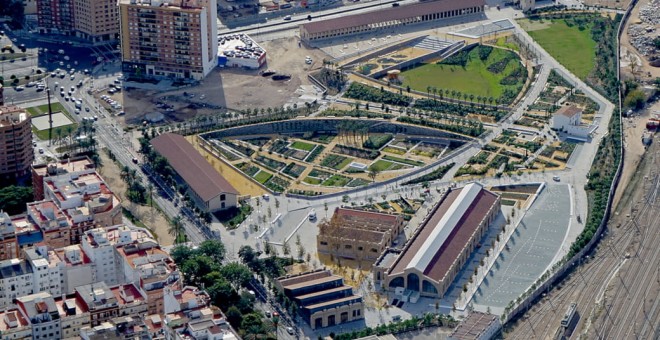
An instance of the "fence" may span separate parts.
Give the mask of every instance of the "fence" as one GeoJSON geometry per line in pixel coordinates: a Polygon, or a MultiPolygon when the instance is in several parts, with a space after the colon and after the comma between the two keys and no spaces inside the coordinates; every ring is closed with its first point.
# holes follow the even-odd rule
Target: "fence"
{"type": "MultiPolygon", "coordinates": [[[[622,173],[624,153],[623,143],[620,143],[620,157],[618,166],[609,190],[608,199],[603,218],[593,237],[584,248],[571,258],[563,258],[561,264],[543,283],[532,285],[533,291],[519,302],[512,310],[502,315],[502,323],[504,324],[511,321],[530,307],[533,302],[537,300],[544,291],[549,290],[550,287],[565,277],[569,270],[573,269],[578,262],[583,256],[592,251],[595,246],[600,240],[603,231],[606,226],[610,216],[613,198],[622,173]]],[[[619,25],[617,35],[617,79],[620,80],[620,69],[619,64],[620,48],[620,40],[625,24],[638,0],[632,0],[619,25]]],[[[619,126],[622,127],[621,111],[622,107],[621,100],[621,90],[620,87],[618,95],[619,101],[618,105],[619,111],[618,117],[611,117],[614,119],[619,119],[619,126]]],[[[619,138],[624,135],[621,133],[619,138]]]]}

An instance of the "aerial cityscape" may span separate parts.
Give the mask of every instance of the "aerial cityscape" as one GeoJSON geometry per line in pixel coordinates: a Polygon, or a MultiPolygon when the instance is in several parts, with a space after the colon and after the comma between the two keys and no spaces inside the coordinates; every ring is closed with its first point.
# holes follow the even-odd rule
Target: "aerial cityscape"
{"type": "Polygon", "coordinates": [[[660,143],[654,136],[660,128],[660,0],[0,0],[0,339],[141,339],[183,340],[282,339],[367,340],[440,339],[660,339],[660,143]]]}

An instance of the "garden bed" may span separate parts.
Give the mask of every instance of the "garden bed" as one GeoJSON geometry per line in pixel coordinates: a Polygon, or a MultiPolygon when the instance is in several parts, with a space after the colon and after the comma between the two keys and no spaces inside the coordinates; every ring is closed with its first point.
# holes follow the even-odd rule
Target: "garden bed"
{"type": "Polygon", "coordinates": [[[322,161],[320,165],[332,168],[336,170],[340,170],[342,169],[352,162],[353,159],[346,157],[338,155],[332,154],[328,154],[322,161]]]}

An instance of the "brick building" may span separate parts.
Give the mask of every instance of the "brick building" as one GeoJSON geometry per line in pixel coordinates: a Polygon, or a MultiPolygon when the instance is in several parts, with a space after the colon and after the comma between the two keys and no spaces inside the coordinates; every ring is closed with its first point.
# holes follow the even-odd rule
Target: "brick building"
{"type": "Polygon", "coordinates": [[[32,144],[32,136],[30,115],[23,109],[15,106],[2,106],[0,109],[0,178],[8,179],[23,176],[27,174],[31,165],[34,160],[34,152],[32,144]]]}

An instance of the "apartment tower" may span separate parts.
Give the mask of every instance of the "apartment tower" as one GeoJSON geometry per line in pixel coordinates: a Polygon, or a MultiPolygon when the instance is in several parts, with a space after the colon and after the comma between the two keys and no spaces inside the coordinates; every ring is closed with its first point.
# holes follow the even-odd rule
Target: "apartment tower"
{"type": "Polygon", "coordinates": [[[34,159],[34,152],[32,142],[31,121],[30,116],[24,109],[14,106],[0,106],[0,178],[14,178],[26,175],[30,172],[30,167],[34,159]]]}
{"type": "Polygon", "coordinates": [[[118,40],[119,29],[118,6],[117,0],[37,0],[37,16],[40,31],[44,33],[51,33],[76,36],[85,39],[92,43],[102,43],[114,41],[118,40]]]}
{"type": "Polygon", "coordinates": [[[123,74],[139,77],[164,78],[203,79],[217,64],[218,39],[217,34],[217,0],[120,0],[120,33],[123,74]]]}

